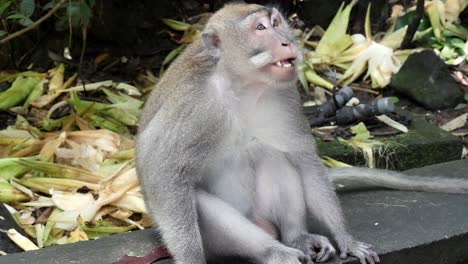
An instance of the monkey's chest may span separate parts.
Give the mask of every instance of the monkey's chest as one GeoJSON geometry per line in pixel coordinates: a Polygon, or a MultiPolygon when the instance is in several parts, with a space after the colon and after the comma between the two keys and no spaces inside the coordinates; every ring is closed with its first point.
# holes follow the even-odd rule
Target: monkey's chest
{"type": "Polygon", "coordinates": [[[210,193],[214,194],[240,211],[246,214],[251,210],[254,199],[255,185],[255,158],[251,148],[244,142],[237,141],[235,144],[224,145],[224,150],[217,151],[213,156],[208,163],[205,172],[204,188],[210,193]]]}
{"type": "MultiPolygon", "coordinates": [[[[282,152],[269,145],[263,144],[257,137],[251,136],[248,138],[229,143],[229,145],[224,145],[210,161],[205,172],[206,180],[204,186],[207,191],[217,196],[241,212],[246,215],[252,213],[258,198],[257,192],[259,185],[260,174],[263,174],[262,179],[265,179],[265,166],[263,164],[268,161],[271,164],[275,164],[277,160],[280,164],[284,160],[284,156],[282,152]]],[[[271,181],[273,185],[277,182],[273,174],[267,171],[266,175],[271,175],[271,177],[267,176],[267,180],[271,181]]]]}

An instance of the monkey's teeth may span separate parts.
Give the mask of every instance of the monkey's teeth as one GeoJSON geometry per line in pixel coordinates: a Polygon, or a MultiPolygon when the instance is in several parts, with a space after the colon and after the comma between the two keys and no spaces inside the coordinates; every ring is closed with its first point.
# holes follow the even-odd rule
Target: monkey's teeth
{"type": "Polygon", "coordinates": [[[292,67],[292,64],[288,61],[279,61],[274,64],[279,67],[286,68],[292,67]]]}

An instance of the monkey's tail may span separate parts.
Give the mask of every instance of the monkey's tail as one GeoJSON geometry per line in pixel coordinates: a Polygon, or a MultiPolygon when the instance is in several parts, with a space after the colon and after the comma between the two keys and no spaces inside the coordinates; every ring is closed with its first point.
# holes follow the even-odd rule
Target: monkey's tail
{"type": "Polygon", "coordinates": [[[386,170],[365,168],[349,167],[344,168],[329,168],[329,175],[333,183],[338,184],[338,189],[369,188],[382,187],[392,189],[408,191],[441,192],[439,193],[468,193],[468,178],[455,178],[420,176],[410,176],[398,172],[386,170]]]}

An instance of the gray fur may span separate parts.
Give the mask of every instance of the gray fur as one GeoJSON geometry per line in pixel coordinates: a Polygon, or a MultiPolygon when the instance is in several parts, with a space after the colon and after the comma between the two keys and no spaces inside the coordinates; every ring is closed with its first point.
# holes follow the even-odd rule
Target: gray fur
{"type": "Polygon", "coordinates": [[[208,257],[234,255],[248,257],[265,264],[311,264],[314,257],[319,261],[325,261],[336,252],[328,239],[322,236],[309,233],[306,228],[306,215],[311,214],[327,227],[338,247],[341,257],[356,256],[362,264],[379,262],[378,257],[369,245],[355,240],[348,232],[334,187],[329,178],[341,181],[344,175],[364,175],[357,180],[389,187],[415,190],[466,191],[465,182],[447,179],[442,185],[429,184],[422,180],[410,181],[393,172],[388,179],[381,173],[359,169],[331,170],[326,168],[317,154],[315,144],[309,132],[308,122],[301,112],[301,102],[295,86],[295,79],[288,80],[289,75],[275,76],[273,72],[285,73],[277,69],[268,71],[269,65],[294,51],[300,56],[293,39],[284,23],[270,32],[276,37],[259,40],[252,38],[245,26],[256,21],[256,16],[268,14],[280,16],[276,10],[256,5],[232,4],[215,13],[207,24],[202,40],[194,41],[170,66],[147,101],[140,124],[136,147],[137,169],[149,213],[160,229],[163,239],[177,264],[205,264],[208,257]],[[271,55],[249,64],[253,50],[258,54],[266,51],[271,55]],[[284,52],[281,58],[276,58],[278,52],[284,52]],[[312,251],[318,246],[319,252],[312,251]]]}
{"type": "Polygon", "coordinates": [[[398,172],[385,170],[364,168],[333,168],[329,170],[328,175],[332,181],[342,187],[338,188],[344,190],[356,188],[363,188],[382,187],[392,189],[411,191],[436,192],[449,193],[468,193],[468,181],[465,179],[452,178],[436,177],[409,176],[398,172]]]}

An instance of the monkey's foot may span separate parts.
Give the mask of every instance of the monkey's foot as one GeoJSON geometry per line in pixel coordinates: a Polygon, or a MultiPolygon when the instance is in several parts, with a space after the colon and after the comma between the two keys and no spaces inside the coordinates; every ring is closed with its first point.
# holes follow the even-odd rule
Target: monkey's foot
{"type": "Polygon", "coordinates": [[[289,246],[298,249],[302,251],[312,259],[318,262],[325,262],[336,253],[335,249],[328,239],[327,237],[321,235],[306,233],[304,233],[290,243],[289,242],[289,246]],[[317,254],[317,250],[319,250],[317,254]]]}
{"type": "Polygon", "coordinates": [[[268,249],[265,255],[261,260],[261,264],[313,264],[311,258],[307,255],[306,255],[301,251],[297,249],[289,247],[279,244],[268,249]]]}
{"type": "Polygon", "coordinates": [[[374,264],[381,261],[380,260],[376,252],[372,249],[372,245],[357,241],[353,240],[350,240],[344,243],[339,243],[340,255],[341,259],[347,258],[348,254],[357,258],[358,258],[361,264],[374,264]]]}

